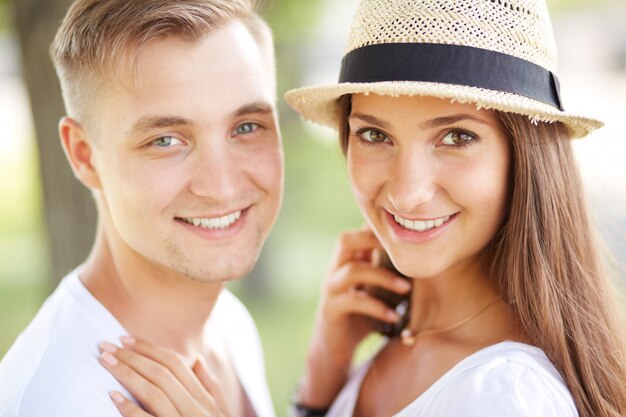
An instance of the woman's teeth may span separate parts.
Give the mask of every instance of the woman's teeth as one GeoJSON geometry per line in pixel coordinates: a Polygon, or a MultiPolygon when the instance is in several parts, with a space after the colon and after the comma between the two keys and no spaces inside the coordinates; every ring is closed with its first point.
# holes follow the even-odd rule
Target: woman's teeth
{"type": "Polygon", "coordinates": [[[225,229],[229,227],[233,224],[241,217],[242,211],[241,210],[222,217],[216,218],[181,218],[181,220],[187,223],[204,228],[211,229],[225,229]]]}
{"type": "Polygon", "coordinates": [[[440,226],[447,222],[450,218],[450,216],[447,216],[435,219],[423,221],[419,220],[410,220],[394,215],[394,219],[398,224],[407,229],[420,232],[428,231],[429,230],[440,226]]]}

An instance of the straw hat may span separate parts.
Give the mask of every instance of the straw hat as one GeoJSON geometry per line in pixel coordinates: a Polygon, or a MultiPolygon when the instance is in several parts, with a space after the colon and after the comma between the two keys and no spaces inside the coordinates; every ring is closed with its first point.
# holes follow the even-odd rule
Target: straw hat
{"type": "Polygon", "coordinates": [[[434,96],[464,103],[474,103],[480,108],[494,109],[525,115],[534,121],[561,122],[568,126],[573,137],[581,137],[604,125],[600,121],[567,113],[563,108],[559,94],[559,83],[555,74],[557,63],[556,47],[546,4],[540,0],[361,0],[350,30],[338,84],[307,87],[291,90],[284,95],[287,103],[307,119],[334,128],[340,125],[337,100],[341,95],[358,93],[396,96],[403,95],[434,96]]]}

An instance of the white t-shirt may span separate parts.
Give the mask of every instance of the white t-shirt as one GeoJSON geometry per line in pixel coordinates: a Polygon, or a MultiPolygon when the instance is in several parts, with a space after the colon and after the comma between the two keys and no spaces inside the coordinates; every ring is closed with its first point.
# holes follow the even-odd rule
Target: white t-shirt
{"type": "MultiPolygon", "coordinates": [[[[467,357],[447,372],[422,394],[393,417],[396,417],[570,417],[578,417],[573,399],[562,378],[541,349],[532,346],[515,342],[507,341],[487,347],[467,357]]],[[[353,415],[362,382],[371,364],[370,360],[356,371],[336,399],[326,417],[348,417],[353,415]]]]}
{"type": "MultiPolygon", "coordinates": [[[[46,301],[31,323],[17,339],[0,363],[0,417],[120,417],[118,411],[108,396],[109,391],[116,390],[132,398],[128,392],[98,361],[99,355],[98,344],[104,341],[115,342],[128,333],[114,317],[84,286],[77,276],[79,272],[75,271],[66,276],[55,291],[46,301]]],[[[249,313],[237,298],[227,290],[223,290],[211,314],[210,320],[224,335],[232,362],[239,379],[258,417],[275,417],[266,381],[262,349],[256,327],[249,313]]]]}

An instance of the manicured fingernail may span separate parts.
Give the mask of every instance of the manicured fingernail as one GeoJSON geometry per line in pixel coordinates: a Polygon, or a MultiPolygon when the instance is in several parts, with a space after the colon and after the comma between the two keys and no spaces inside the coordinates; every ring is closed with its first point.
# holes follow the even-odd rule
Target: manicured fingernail
{"type": "Polygon", "coordinates": [[[112,400],[118,404],[120,404],[124,402],[124,398],[123,395],[116,391],[113,391],[109,392],[109,395],[112,400]]]}
{"type": "Polygon", "coordinates": [[[122,336],[121,338],[120,336],[120,341],[125,345],[133,345],[136,341],[136,339],[130,336],[122,336]]]}
{"type": "Polygon", "coordinates": [[[110,343],[106,342],[102,342],[101,344],[100,342],[99,348],[103,351],[107,352],[114,353],[117,351],[117,347],[114,345],[110,343]]]}
{"type": "Polygon", "coordinates": [[[411,284],[407,281],[404,279],[400,278],[396,278],[394,281],[395,286],[399,289],[404,290],[408,290],[411,288],[411,284]]]}
{"type": "Polygon", "coordinates": [[[113,366],[117,364],[118,362],[118,360],[110,353],[106,351],[101,355],[102,360],[109,365],[113,366]]]}

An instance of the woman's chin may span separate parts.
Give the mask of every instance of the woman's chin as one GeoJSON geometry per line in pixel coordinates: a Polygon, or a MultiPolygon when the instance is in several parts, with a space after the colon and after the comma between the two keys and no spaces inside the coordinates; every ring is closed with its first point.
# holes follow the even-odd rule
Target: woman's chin
{"type": "Polygon", "coordinates": [[[440,265],[433,264],[432,262],[417,262],[413,259],[409,262],[395,261],[393,262],[395,267],[402,275],[416,279],[431,279],[444,273],[445,269],[440,265]]]}

